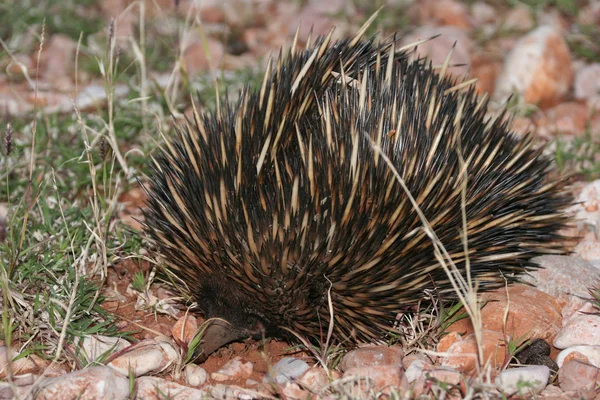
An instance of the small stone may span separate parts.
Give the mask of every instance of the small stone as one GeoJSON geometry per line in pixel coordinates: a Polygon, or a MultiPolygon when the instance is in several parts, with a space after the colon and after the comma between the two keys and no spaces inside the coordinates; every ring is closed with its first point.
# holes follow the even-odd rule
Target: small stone
{"type": "Polygon", "coordinates": [[[358,380],[368,378],[371,384],[370,388],[376,392],[382,390],[387,394],[393,388],[397,388],[403,385],[403,374],[400,365],[374,365],[374,366],[350,368],[345,371],[343,377],[348,379],[352,377],[358,380]]]}
{"type": "Polygon", "coordinates": [[[530,30],[533,26],[534,22],[532,12],[530,7],[523,5],[519,5],[512,8],[507,14],[502,27],[503,30],[512,30],[521,31],[525,32],[530,30]]]}
{"type": "Polygon", "coordinates": [[[427,379],[433,379],[439,382],[443,382],[452,385],[459,385],[463,380],[462,374],[453,368],[449,367],[435,367],[431,369],[424,371],[427,379]]]}
{"type": "Polygon", "coordinates": [[[595,385],[600,384],[600,369],[591,365],[582,362],[577,360],[572,360],[565,363],[560,369],[558,375],[558,380],[560,388],[564,391],[587,390],[595,388],[595,385]]]}
{"type": "Polygon", "coordinates": [[[188,364],[185,368],[184,373],[186,381],[189,385],[197,387],[202,385],[206,382],[207,378],[207,374],[206,370],[199,366],[194,364],[188,364]]]}
{"type": "MultiPolygon", "coordinates": [[[[551,255],[546,255],[533,258],[532,261],[540,265],[541,268],[535,270],[530,273],[522,276],[523,281],[534,285],[536,289],[542,291],[560,301],[555,304],[560,311],[560,302],[567,302],[573,295],[585,297],[589,296],[587,289],[589,283],[600,277],[600,272],[589,263],[578,257],[551,255]]],[[[532,311],[530,317],[534,317],[535,313],[532,311]]],[[[555,332],[558,333],[559,327],[558,325],[555,332]]],[[[550,313],[550,309],[544,312],[550,313]]],[[[578,214],[575,218],[580,218],[578,214]]],[[[600,190],[600,180],[599,185],[600,190]]]]}
{"type": "Polygon", "coordinates": [[[90,335],[82,338],[76,338],[74,344],[76,348],[75,352],[81,352],[79,356],[84,356],[88,362],[92,362],[102,356],[116,353],[132,345],[131,343],[124,339],[119,337],[111,337],[100,335],[90,335]]]}
{"type": "Polygon", "coordinates": [[[452,0],[421,0],[423,1],[416,2],[414,12],[416,12],[423,25],[434,23],[441,26],[450,26],[465,29],[471,28],[472,24],[467,7],[463,2],[452,0]]]}
{"type": "Polygon", "coordinates": [[[38,400],[87,398],[88,399],[112,399],[116,400],[121,399],[125,400],[129,398],[129,383],[127,378],[110,368],[103,366],[98,366],[76,371],[54,378],[44,378],[40,386],[41,388],[36,397],[38,400]]]}
{"type": "Polygon", "coordinates": [[[9,352],[7,347],[3,346],[0,346],[0,379],[6,376],[8,369],[8,364],[10,361],[10,366],[14,375],[22,375],[26,374],[35,373],[40,369],[32,357],[22,357],[15,360],[19,354],[18,352],[12,350],[9,352]]]}
{"type": "Polygon", "coordinates": [[[301,376],[306,371],[309,369],[309,365],[305,361],[289,357],[284,357],[275,364],[270,372],[263,378],[263,382],[275,382],[281,384],[295,379],[301,376]]]}
{"type": "Polygon", "coordinates": [[[406,369],[404,374],[408,382],[408,383],[412,383],[422,376],[426,367],[431,367],[431,365],[420,359],[415,359],[406,369]]]}
{"type": "Polygon", "coordinates": [[[317,392],[321,391],[324,387],[328,385],[329,379],[326,372],[323,368],[315,366],[305,371],[303,375],[297,381],[304,387],[308,388],[313,392],[317,392]]]}
{"type": "Polygon", "coordinates": [[[456,332],[449,332],[449,333],[442,337],[438,343],[437,346],[437,351],[441,353],[446,352],[450,346],[459,341],[463,339],[462,338],[460,334],[456,332]]]}
{"type": "Polygon", "coordinates": [[[600,343],[600,315],[580,315],[574,317],[568,321],[558,333],[553,343],[554,346],[559,349],[565,349],[574,346],[586,345],[600,343]]]}
{"type": "Polygon", "coordinates": [[[573,75],[570,52],[568,46],[560,32],[550,26],[541,26],[520,39],[506,58],[502,73],[498,77],[493,98],[499,103],[504,103],[513,92],[518,92],[526,103],[539,105],[543,108],[559,103],[568,92],[572,83],[573,75]]]}
{"type": "Polygon", "coordinates": [[[193,388],[187,387],[165,379],[156,377],[141,377],[135,380],[136,386],[136,399],[166,399],[189,400],[202,399],[209,398],[209,394],[205,391],[193,388]]]}
{"type": "Polygon", "coordinates": [[[216,381],[221,382],[232,380],[241,380],[249,378],[251,375],[253,370],[253,366],[252,362],[246,361],[239,357],[237,357],[227,363],[220,369],[218,371],[211,374],[211,378],[216,381]]]}
{"type": "Polygon", "coordinates": [[[172,345],[166,341],[157,339],[154,340],[150,339],[142,341],[132,346],[130,350],[109,362],[108,366],[127,376],[130,373],[137,377],[152,372],[161,372],[178,360],[179,355],[172,345]]]}
{"type": "Polygon", "coordinates": [[[404,354],[403,350],[399,347],[394,346],[390,347],[386,346],[367,346],[355,349],[347,353],[343,356],[339,366],[340,371],[345,371],[352,368],[356,368],[370,366],[394,364],[397,365],[401,365],[404,354]]]}
{"type": "MultiPolygon", "coordinates": [[[[523,339],[534,338],[550,339],[559,331],[562,320],[561,309],[561,303],[553,297],[533,287],[520,284],[516,284],[501,289],[483,293],[481,297],[484,303],[481,313],[482,324],[484,330],[496,332],[505,332],[510,337],[523,339]],[[504,315],[508,309],[508,316],[504,315]]],[[[447,331],[471,333],[473,329],[470,319],[466,318],[451,325],[447,331]]]]}
{"type": "Polygon", "coordinates": [[[478,25],[482,25],[482,24],[494,21],[497,16],[496,10],[490,5],[482,1],[477,1],[471,5],[471,13],[473,18],[478,25]]]}
{"type": "Polygon", "coordinates": [[[201,37],[193,37],[187,45],[183,53],[183,62],[188,76],[193,77],[199,74],[211,71],[211,69],[218,70],[221,66],[223,62],[225,52],[223,43],[222,42],[212,38],[206,38],[206,47],[201,37]]]}
{"type": "Polygon", "coordinates": [[[574,80],[574,95],[577,100],[586,100],[589,107],[594,108],[600,107],[600,63],[595,63],[586,66],[577,71],[574,80]]]}
{"type": "Polygon", "coordinates": [[[565,102],[543,112],[538,113],[536,120],[537,129],[536,134],[542,137],[552,138],[557,135],[581,136],[585,131],[589,122],[590,116],[590,112],[585,104],[573,102],[565,102]]]}
{"type": "Polygon", "coordinates": [[[196,334],[198,330],[198,326],[196,318],[193,316],[188,314],[178,319],[173,327],[172,331],[172,335],[176,342],[180,343],[189,344],[196,334]]]}
{"type": "MultiPolygon", "coordinates": [[[[478,351],[474,333],[466,336],[464,340],[454,343],[447,351],[448,356],[442,361],[442,366],[455,368],[457,370],[463,372],[471,372],[475,370],[476,360],[478,351]]],[[[503,364],[505,356],[505,336],[500,332],[486,330],[482,331],[483,339],[481,345],[483,349],[484,362],[490,361],[492,368],[496,368],[503,364]]]]}
{"type": "Polygon", "coordinates": [[[288,381],[282,384],[282,390],[284,398],[291,399],[309,399],[311,396],[310,392],[301,388],[299,385],[293,382],[288,381]]]}
{"type": "Polygon", "coordinates": [[[559,367],[562,367],[563,364],[571,360],[576,360],[581,361],[587,364],[600,368],[600,345],[583,345],[581,346],[575,346],[569,347],[561,351],[557,356],[556,361],[559,367]]]}
{"type": "Polygon", "coordinates": [[[545,366],[528,366],[526,367],[522,367],[507,369],[501,372],[495,380],[496,385],[498,385],[503,393],[509,394],[526,395],[530,396],[537,394],[543,390],[548,383],[550,376],[550,369],[545,366]]]}

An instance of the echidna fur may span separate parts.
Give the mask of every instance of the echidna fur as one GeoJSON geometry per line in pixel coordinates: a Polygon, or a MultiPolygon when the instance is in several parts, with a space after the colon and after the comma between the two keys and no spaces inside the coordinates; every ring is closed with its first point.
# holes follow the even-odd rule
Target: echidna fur
{"type": "Polygon", "coordinates": [[[362,31],[356,37],[331,44],[331,33],[303,51],[290,50],[268,66],[260,91],[243,90],[235,103],[224,102],[215,113],[194,113],[194,119],[179,125],[177,138],[168,140],[156,157],[149,180],[145,230],[156,245],[167,271],[179,280],[177,286],[194,300],[205,317],[219,319],[206,330],[201,359],[229,341],[282,334],[288,330],[317,341],[329,325],[329,293],[333,310],[335,338],[350,343],[375,341],[391,330],[396,316],[424,298],[425,289],[434,289],[450,300],[454,294],[448,278],[434,255],[433,244],[401,186],[375,146],[389,157],[457,267],[464,272],[466,258],[462,238],[461,190],[466,190],[466,212],[470,271],[481,289],[490,289],[518,279],[518,275],[538,266],[530,260],[536,255],[566,252],[559,230],[568,221],[564,209],[572,202],[564,180],[548,180],[551,162],[528,136],[521,138],[511,132],[506,117],[486,118],[487,104],[461,82],[438,73],[425,58],[409,61],[408,53],[397,50],[394,39],[383,44],[361,39],[362,31]]]}

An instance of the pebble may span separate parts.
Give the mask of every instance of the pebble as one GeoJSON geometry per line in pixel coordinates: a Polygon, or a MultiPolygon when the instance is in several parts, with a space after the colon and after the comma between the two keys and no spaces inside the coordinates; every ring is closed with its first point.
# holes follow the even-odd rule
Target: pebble
{"type": "Polygon", "coordinates": [[[365,346],[350,351],[343,356],[339,366],[340,371],[345,371],[349,369],[369,366],[386,365],[390,364],[401,365],[404,352],[400,347],[394,346],[365,346]]]}
{"type": "Polygon", "coordinates": [[[351,368],[345,371],[343,377],[349,379],[354,378],[358,383],[361,379],[368,378],[370,385],[360,385],[358,386],[364,390],[384,391],[384,393],[389,393],[390,389],[401,387],[406,380],[403,375],[401,366],[397,365],[375,365],[375,366],[351,368]]]}
{"type": "Polygon", "coordinates": [[[222,382],[230,380],[240,380],[249,378],[251,375],[253,370],[253,366],[252,362],[246,361],[240,357],[236,357],[228,362],[220,369],[218,371],[211,374],[212,379],[218,382],[222,382]]]}
{"type": "Polygon", "coordinates": [[[573,78],[573,73],[570,54],[568,46],[560,32],[551,26],[541,26],[519,39],[505,59],[503,70],[497,80],[493,99],[499,103],[504,103],[512,93],[518,92],[526,103],[539,105],[545,107],[557,104],[568,92],[571,86],[573,78]]]}
{"type": "Polygon", "coordinates": [[[310,368],[308,364],[302,360],[289,357],[284,357],[275,364],[270,372],[263,377],[263,383],[274,382],[282,384],[295,379],[299,377],[310,368]]]}
{"type": "Polygon", "coordinates": [[[329,384],[329,378],[326,372],[323,368],[315,366],[305,371],[305,372],[297,381],[304,387],[314,392],[318,392],[329,384]]]}
{"type": "Polygon", "coordinates": [[[495,379],[495,384],[498,385],[501,391],[507,394],[529,395],[529,396],[540,393],[547,385],[550,377],[550,369],[545,366],[528,366],[524,367],[520,367],[507,369],[501,372],[495,379]]]}
{"type": "Polygon", "coordinates": [[[136,399],[166,399],[189,400],[202,399],[209,398],[208,392],[198,389],[187,387],[165,379],[157,377],[141,377],[136,380],[136,399]]]}
{"type": "Polygon", "coordinates": [[[547,255],[533,258],[533,262],[539,264],[541,268],[522,276],[523,282],[535,285],[536,289],[544,292],[556,298],[562,302],[567,302],[573,295],[586,297],[589,296],[587,289],[594,274],[600,276],[600,271],[595,268],[588,262],[580,258],[571,256],[547,255]]]}
{"type": "MultiPolygon", "coordinates": [[[[454,343],[447,351],[448,356],[442,360],[442,366],[447,367],[451,367],[466,373],[474,371],[476,366],[477,345],[474,334],[470,334],[461,341],[454,343]]],[[[505,347],[505,336],[501,332],[482,330],[483,340],[481,344],[483,350],[483,355],[485,360],[490,360],[493,369],[502,365],[504,361],[505,347]]]]}
{"type": "Polygon", "coordinates": [[[553,343],[554,346],[559,349],[565,349],[572,346],[587,345],[598,343],[600,343],[600,315],[579,315],[570,319],[558,333],[553,343]]]}
{"type": "Polygon", "coordinates": [[[585,363],[578,360],[570,360],[561,367],[558,374],[558,381],[560,388],[564,391],[577,391],[589,389],[593,389],[595,385],[600,384],[600,369],[591,365],[585,363]]]}
{"type": "Polygon", "coordinates": [[[586,66],[577,71],[574,80],[574,95],[577,100],[587,100],[590,107],[596,107],[600,106],[600,63],[595,63],[586,66]]]}
{"type": "Polygon", "coordinates": [[[184,374],[186,381],[189,385],[197,387],[203,385],[207,380],[207,374],[206,370],[199,366],[194,364],[188,364],[184,370],[184,374]]]}
{"type": "Polygon", "coordinates": [[[111,337],[100,335],[89,335],[82,338],[76,338],[74,344],[77,349],[76,351],[84,351],[81,355],[85,356],[88,362],[92,362],[104,355],[114,354],[132,345],[130,342],[122,338],[116,337],[111,337]]]}
{"type": "MultiPolygon", "coordinates": [[[[510,337],[523,339],[534,338],[546,339],[554,336],[560,329],[562,321],[561,309],[563,305],[556,298],[533,287],[526,285],[514,284],[505,289],[503,288],[485,293],[481,297],[484,303],[481,313],[483,330],[496,332],[500,341],[504,331],[510,337]]],[[[456,322],[449,327],[448,331],[472,333],[474,328],[468,318],[456,322]]]]}
{"type": "Polygon", "coordinates": [[[194,316],[187,314],[178,319],[172,329],[172,335],[176,342],[181,343],[189,344],[196,334],[198,330],[198,324],[196,319],[194,316]]]}
{"type": "Polygon", "coordinates": [[[62,399],[73,399],[77,398],[94,399],[109,399],[116,400],[129,398],[130,391],[128,378],[109,367],[103,366],[96,366],[76,371],[54,378],[44,378],[41,384],[41,389],[35,398],[39,400],[62,399]]]}
{"type": "Polygon", "coordinates": [[[109,366],[127,377],[131,372],[134,376],[141,376],[150,373],[157,373],[165,370],[179,359],[179,355],[173,346],[167,340],[153,339],[144,340],[131,347],[131,350],[119,356],[108,363],[109,366]]]}
{"type": "Polygon", "coordinates": [[[569,347],[563,350],[556,356],[556,361],[560,368],[564,363],[574,359],[587,363],[596,367],[600,369],[600,345],[583,345],[579,346],[575,346],[569,347]]]}
{"type": "Polygon", "coordinates": [[[416,381],[420,377],[421,377],[426,366],[431,366],[424,361],[420,359],[415,359],[408,367],[405,371],[404,375],[409,383],[416,381]]]}

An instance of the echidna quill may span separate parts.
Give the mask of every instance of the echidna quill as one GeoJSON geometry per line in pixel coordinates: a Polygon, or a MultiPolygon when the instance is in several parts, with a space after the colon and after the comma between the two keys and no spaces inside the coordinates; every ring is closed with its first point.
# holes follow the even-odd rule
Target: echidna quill
{"type": "Polygon", "coordinates": [[[458,269],[464,271],[467,256],[472,275],[481,290],[493,288],[518,279],[519,274],[537,267],[530,259],[541,254],[565,252],[559,230],[567,221],[565,210],[571,200],[564,180],[549,180],[551,163],[528,137],[519,138],[511,132],[505,118],[486,118],[487,101],[478,99],[472,88],[434,69],[426,59],[410,60],[406,52],[397,49],[394,40],[381,44],[361,38],[364,28],[352,39],[331,43],[331,33],[303,51],[293,48],[268,66],[260,91],[243,90],[235,103],[222,102],[215,113],[194,113],[194,119],[178,126],[178,137],[167,141],[155,159],[148,186],[149,199],[145,213],[145,229],[161,255],[167,271],[179,280],[178,286],[197,303],[205,317],[219,319],[207,328],[200,351],[202,359],[229,342],[250,337],[277,336],[289,331],[317,341],[330,324],[330,302],[333,310],[333,337],[351,343],[379,340],[392,329],[396,316],[419,302],[428,288],[453,298],[452,285],[434,253],[434,245],[391,167],[395,168],[458,269]],[[463,245],[461,196],[464,189],[469,254],[463,245]]]}

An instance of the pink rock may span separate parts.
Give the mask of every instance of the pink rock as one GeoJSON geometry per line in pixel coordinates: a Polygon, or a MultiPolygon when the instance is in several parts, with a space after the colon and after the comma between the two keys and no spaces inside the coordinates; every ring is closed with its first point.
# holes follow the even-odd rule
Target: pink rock
{"type": "Polygon", "coordinates": [[[212,38],[207,38],[206,43],[206,49],[205,44],[200,37],[194,37],[185,48],[183,55],[183,60],[188,76],[193,76],[200,73],[206,73],[213,69],[219,69],[223,61],[224,55],[224,47],[222,42],[212,38]]]}
{"type": "Polygon", "coordinates": [[[434,65],[441,65],[445,60],[454,43],[456,42],[456,46],[453,51],[450,61],[451,64],[466,64],[468,67],[455,67],[449,68],[448,73],[457,74],[464,74],[471,62],[471,54],[472,42],[466,33],[462,30],[458,28],[450,26],[433,27],[429,26],[425,26],[415,30],[410,34],[404,37],[401,42],[403,46],[409,45],[423,39],[427,39],[439,34],[440,36],[421,44],[417,47],[416,54],[429,57],[434,65]]]}
{"type": "Polygon", "coordinates": [[[469,29],[472,25],[471,19],[466,4],[453,0],[426,0],[415,2],[413,7],[410,11],[420,22],[422,25],[427,24],[434,24],[442,26],[451,26],[463,29],[469,29]]]}
{"type": "Polygon", "coordinates": [[[140,376],[152,372],[161,372],[178,360],[179,355],[173,346],[168,340],[148,339],[140,342],[132,346],[125,352],[119,355],[107,364],[109,366],[126,376],[131,372],[135,376],[140,376]]]}
{"type": "Polygon", "coordinates": [[[579,136],[584,133],[590,117],[590,111],[586,105],[574,102],[565,102],[538,114],[536,121],[538,129],[535,134],[548,138],[552,138],[559,134],[579,136]]]}
{"type": "Polygon", "coordinates": [[[595,385],[600,384],[600,369],[577,360],[572,360],[567,362],[559,369],[558,378],[559,386],[563,391],[567,391],[587,389],[593,389],[595,385]]]}
{"type": "Polygon", "coordinates": [[[210,398],[209,394],[205,391],[198,389],[187,387],[165,379],[157,377],[141,377],[136,380],[136,398],[140,399],[157,400],[166,399],[189,400],[210,398]]]}
{"type": "Polygon", "coordinates": [[[318,392],[322,389],[329,384],[329,379],[324,369],[319,367],[313,367],[303,373],[303,375],[298,380],[300,384],[314,392],[318,392]]]}
{"type": "Polygon", "coordinates": [[[586,297],[590,296],[587,290],[591,282],[600,277],[600,272],[592,265],[579,257],[567,256],[547,255],[534,258],[534,262],[538,263],[542,267],[531,274],[523,276],[523,280],[528,283],[532,284],[540,290],[559,300],[557,305],[567,304],[569,300],[573,295],[586,297]]]}
{"type": "Polygon", "coordinates": [[[565,324],[556,337],[553,342],[554,346],[560,349],[564,349],[568,347],[582,345],[592,345],[600,343],[600,315],[580,315],[572,318],[565,324]]]}
{"type": "Polygon", "coordinates": [[[424,372],[427,379],[432,379],[439,382],[443,382],[452,385],[458,385],[462,382],[463,378],[462,374],[458,371],[453,368],[447,367],[437,367],[427,370],[427,368],[424,372]]]}
{"type": "MultiPolygon", "coordinates": [[[[532,287],[525,285],[516,284],[508,287],[508,297],[504,288],[482,294],[482,299],[485,303],[481,311],[483,329],[490,331],[499,332],[505,331],[509,337],[523,339],[532,338],[553,339],[560,328],[562,317],[561,313],[562,305],[556,298],[532,287]],[[505,327],[504,324],[504,315],[508,307],[508,313],[505,327]]],[[[451,325],[448,330],[460,333],[469,333],[474,331],[470,319],[466,318],[451,325]]]]}
{"type": "Polygon", "coordinates": [[[503,29],[508,30],[526,31],[530,30],[533,26],[534,22],[531,8],[525,5],[519,5],[514,7],[507,13],[502,26],[503,29]]]}
{"type": "MultiPolygon", "coordinates": [[[[454,343],[446,352],[450,354],[442,362],[442,366],[451,367],[459,371],[466,372],[470,372],[475,371],[478,350],[474,334],[471,334],[461,341],[454,343]]],[[[482,333],[483,336],[481,345],[483,349],[483,358],[482,363],[485,364],[488,360],[491,364],[492,368],[497,368],[503,365],[506,356],[505,337],[501,332],[485,330],[482,333]]]]}
{"type": "Polygon", "coordinates": [[[102,366],[98,366],[76,371],[56,378],[49,378],[45,380],[41,389],[35,398],[41,400],[60,399],[126,399],[129,394],[129,385],[127,377],[110,368],[102,366]]]}
{"type": "Polygon", "coordinates": [[[449,332],[449,333],[441,338],[437,345],[437,351],[440,352],[446,352],[450,346],[459,341],[463,339],[462,338],[461,335],[456,332],[449,332]]]}
{"type": "MultiPolygon", "coordinates": [[[[0,346],[0,378],[5,377],[8,371],[8,364],[10,361],[10,367],[12,370],[13,375],[21,375],[35,373],[40,370],[40,365],[37,364],[32,357],[22,357],[15,360],[19,353],[13,350],[9,352],[6,346],[0,346]]],[[[45,363],[41,366],[45,366],[45,363]]]]}
{"type": "Polygon", "coordinates": [[[351,368],[344,372],[344,378],[348,378],[353,377],[357,379],[357,383],[363,377],[362,383],[359,383],[359,390],[364,391],[368,387],[375,391],[381,391],[388,394],[394,388],[398,388],[402,386],[406,386],[406,382],[403,375],[401,367],[397,365],[378,365],[374,366],[351,368]],[[369,378],[370,382],[373,386],[367,386],[363,378],[369,378]]]}
{"type": "Polygon", "coordinates": [[[251,361],[246,361],[240,357],[236,357],[227,363],[220,369],[218,371],[211,374],[211,378],[216,381],[221,382],[231,380],[241,380],[249,378],[251,376],[253,369],[253,365],[251,361]]]}
{"type": "Polygon", "coordinates": [[[369,366],[393,364],[396,365],[401,365],[404,354],[403,350],[399,347],[377,346],[365,346],[351,351],[345,354],[340,362],[339,369],[343,371],[353,368],[365,367],[369,366]]]}
{"type": "Polygon", "coordinates": [[[576,99],[589,101],[588,102],[591,107],[600,106],[600,63],[596,63],[584,67],[577,71],[574,82],[574,94],[576,99]]]}
{"type": "Polygon", "coordinates": [[[573,72],[569,48],[562,35],[558,30],[548,26],[541,26],[520,39],[506,58],[503,70],[498,78],[494,95],[494,99],[499,102],[504,102],[514,91],[522,95],[525,102],[531,104],[537,104],[544,108],[558,103],[568,92],[571,86],[573,78],[573,72]]]}
{"type": "Polygon", "coordinates": [[[188,314],[178,319],[178,320],[173,327],[172,332],[172,336],[177,342],[182,343],[189,344],[194,337],[198,330],[198,326],[196,318],[192,315],[188,314]]]}

